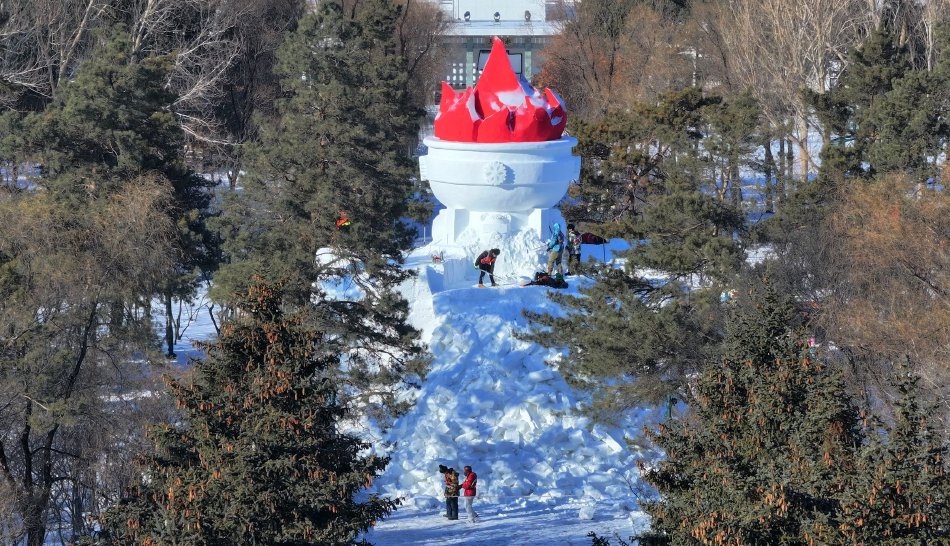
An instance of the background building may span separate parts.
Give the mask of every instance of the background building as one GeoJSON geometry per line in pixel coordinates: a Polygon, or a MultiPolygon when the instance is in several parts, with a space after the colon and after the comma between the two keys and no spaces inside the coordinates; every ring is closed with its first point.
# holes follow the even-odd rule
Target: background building
{"type": "Polygon", "coordinates": [[[435,0],[453,23],[443,37],[443,44],[447,52],[446,81],[456,89],[474,85],[491,47],[491,36],[498,36],[504,40],[513,68],[529,80],[540,72],[543,61],[541,51],[558,29],[559,21],[563,19],[564,2],[556,0],[435,0]]]}

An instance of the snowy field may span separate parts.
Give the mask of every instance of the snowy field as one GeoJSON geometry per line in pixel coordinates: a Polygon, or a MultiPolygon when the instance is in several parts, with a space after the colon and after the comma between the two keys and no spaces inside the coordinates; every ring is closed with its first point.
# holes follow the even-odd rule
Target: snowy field
{"type": "Polygon", "coordinates": [[[647,527],[647,519],[639,513],[629,517],[626,507],[613,505],[608,502],[600,502],[592,506],[575,502],[552,503],[526,502],[504,505],[476,502],[474,506],[481,520],[474,524],[468,524],[463,510],[458,521],[450,521],[443,517],[444,508],[424,510],[413,508],[401,508],[391,517],[381,522],[365,538],[373,544],[380,546],[421,545],[462,545],[483,546],[516,545],[524,546],[589,545],[592,540],[586,535],[592,531],[611,538],[616,534],[626,539],[637,530],[642,531],[647,527]],[[582,509],[591,520],[583,520],[579,517],[582,509]]]}

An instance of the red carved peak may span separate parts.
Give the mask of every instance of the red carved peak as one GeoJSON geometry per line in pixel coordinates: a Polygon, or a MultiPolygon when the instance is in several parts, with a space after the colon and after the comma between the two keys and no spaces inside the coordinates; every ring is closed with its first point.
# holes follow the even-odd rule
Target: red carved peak
{"type": "Polygon", "coordinates": [[[443,140],[487,143],[510,142],[534,142],[560,139],[566,123],[567,116],[562,102],[552,90],[546,88],[542,94],[512,70],[503,42],[495,36],[490,54],[482,74],[476,86],[457,93],[447,84],[443,82],[440,109],[435,121],[435,136],[443,140]]]}

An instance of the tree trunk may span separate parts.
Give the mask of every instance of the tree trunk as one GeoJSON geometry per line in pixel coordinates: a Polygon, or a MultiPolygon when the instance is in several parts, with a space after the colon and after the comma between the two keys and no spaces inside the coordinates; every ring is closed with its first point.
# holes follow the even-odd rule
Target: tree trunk
{"type": "Polygon", "coordinates": [[[782,190],[782,199],[786,198],[789,191],[794,188],[793,182],[794,180],[794,152],[791,140],[785,138],[785,152],[786,156],[785,165],[785,177],[782,190]]]}
{"type": "Polygon", "coordinates": [[[776,174],[776,181],[775,192],[777,204],[780,205],[784,202],[785,188],[785,183],[787,172],[786,140],[783,138],[779,138],[778,163],[776,174]]]}
{"type": "Polygon", "coordinates": [[[165,331],[165,339],[167,347],[166,357],[170,358],[174,358],[177,356],[174,351],[175,338],[175,334],[172,322],[173,318],[172,299],[172,295],[169,291],[164,294],[165,300],[166,326],[165,331]]]}
{"type": "Polygon", "coordinates": [[[77,478],[71,481],[71,530],[73,534],[78,536],[84,527],[84,521],[83,517],[84,507],[84,501],[80,482],[77,478]]]}
{"type": "MultiPolygon", "coordinates": [[[[37,498],[31,498],[27,506],[24,515],[24,526],[26,529],[27,537],[26,546],[44,546],[46,533],[45,516],[45,502],[39,502],[37,498]]],[[[28,494],[32,495],[37,494],[31,490],[28,494]]]]}
{"type": "Polygon", "coordinates": [[[808,175],[810,166],[808,145],[809,133],[807,118],[801,115],[798,120],[799,146],[800,150],[799,157],[799,163],[801,171],[801,180],[803,184],[808,183],[808,175]]]}
{"type": "Polygon", "coordinates": [[[772,180],[775,169],[775,162],[771,147],[771,140],[767,136],[763,144],[764,154],[764,176],[765,212],[774,212],[774,185],[772,180]]]}
{"type": "Polygon", "coordinates": [[[239,173],[240,169],[237,166],[227,171],[227,175],[229,188],[230,191],[235,191],[238,183],[239,173]]]}
{"type": "Polygon", "coordinates": [[[716,186],[716,193],[720,202],[725,202],[725,197],[728,186],[728,181],[726,177],[725,169],[720,169],[719,161],[714,161],[713,166],[712,178],[716,186]]]}
{"type": "Polygon", "coordinates": [[[734,207],[740,208],[742,204],[742,190],[738,163],[739,165],[738,157],[732,152],[729,159],[729,173],[731,200],[734,207]]]}

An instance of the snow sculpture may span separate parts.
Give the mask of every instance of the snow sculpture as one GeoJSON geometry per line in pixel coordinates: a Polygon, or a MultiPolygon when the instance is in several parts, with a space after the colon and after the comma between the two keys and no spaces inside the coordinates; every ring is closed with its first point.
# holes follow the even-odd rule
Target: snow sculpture
{"type": "MultiPolygon", "coordinates": [[[[496,37],[488,61],[477,85],[458,94],[444,82],[440,110],[435,120],[435,136],[423,139],[429,153],[420,158],[421,177],[428,181],[435,196],[446,208],[439,213],[432,227],[433,246],[465,248],[463,255],[492,246],[503,248],[502,263],[515,270],[511,249],[542,246],[551,223],[565,224],[559,212],[553,208],[565,194],[569,183],[580,175],[580,158],[571,154],[577,139],[561,136],[567,120],[564,104],[552,90],[538,91],[512,70],[502,41],[496,37]]],[[[524,276],[537,267],[540,254],[536,253],[517,265],[524,276]]]]}
{"type": "Polygon", "coordinates": [[[435,121],[435,137],[447,141],[488,143],[509,142],[537,142],[559,140],[566,125],[567,116],[561,101],[553,91],[545,89],[543,94],[536,90],[525,80],[514,73],[509,62],[502,41],[495,36],[490,55],[479,81],[474,88],[467,88],[463,93],[456,93],[447,83],[443,82],[439,114],[435,121]]]}
{"type": "MultiPolygon", "coordinates": [[[[433,241],[407,255],[406,266],[418,273],[400,286],[410,305],[410,322],[420,330],[434,360],[413,409],[398,420],[387,436],[396,446],[385,478],[378,483],[385,493],[413,498],[417,508],[439,506],[436,464],[472,465],[479,474],[479,503],[522,506],[532,503],[557,505],[580,500],[586,505],[608,499],[627,499],[638,476],[633,457],[623,446],[622,430],[607,430],[574,413],[578,400],[567,383],[547,362],[558,357],[559,351],[536,346],[515,335],[529,327],[522,310],[558,313],[561,306],[549,298],[547,289],[513,289],[543,266],[549,224],[564,220],[554,207],[579,173],[581,159],[571,154],[577,140],[562,135],[566,117],[563,104],[552,91],[538,92],[513,73],[501,41],[497,39],[477,87],[458,93],[445,86],[434,137],[425,139],[429,154],[419,159],[423,179],[428,180],[436,197],[444,206],[433,223],[433,241]],[[479,272],[472,265],[480,252],[492,248],[502,249],[494,272],[500,288],[483,290],[473,287],[479,272]]],[[[584,507],[580,517],[594,517],[593,509],[584,507]]]]}

